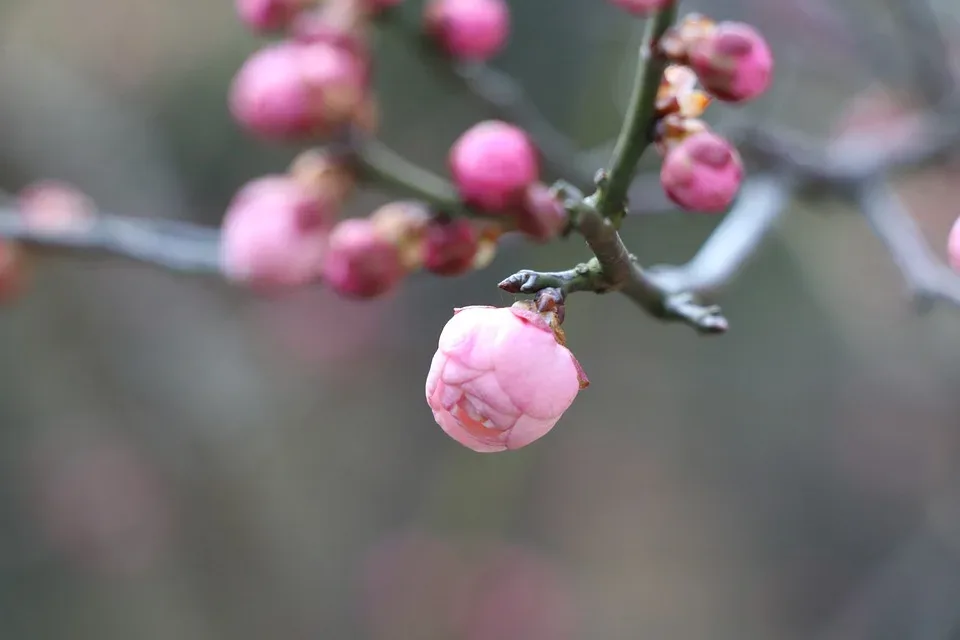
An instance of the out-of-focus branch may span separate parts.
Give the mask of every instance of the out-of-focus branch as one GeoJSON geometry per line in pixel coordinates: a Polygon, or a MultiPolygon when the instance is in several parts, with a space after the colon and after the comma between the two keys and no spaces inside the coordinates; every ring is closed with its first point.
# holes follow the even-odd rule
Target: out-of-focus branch
{"type": "Polygon", "coordinates": [[[937,257],[931,249],[914,221],[898,196],[885,180],[874,180],[863,185],[855,194],[857,204],[875,232],[884,243],[903,274],[909,288],[921,308],[927,308],[937,301],[945,301],[960,307],[960,277],[937,257]]]}
{"type": "Polygon", "coordinates": [[[35,249],[74,252],[87,255],[109,255],[128,259],[176,272],[200,275],[220,275],[220,235],[218,230],[177,221],[133,218],[104,214],[57,227],[39,227],[28,223],[28,218],[15,208],[9,205],[0,207],[0,237],[15,240],[35,249]]]}
{"type": "Polygon", "coordinates": [[[723,286],[739,272],[753,255],[772,229],[791,200],[793,186],[790,179],[781,175],[766,174],[750,178],[744,185],[736,203],[691,260],[683,266],[657,265],[649,268],[650,275],[664,290],[677,292],[686,291],[708,296],[723,286]]]}

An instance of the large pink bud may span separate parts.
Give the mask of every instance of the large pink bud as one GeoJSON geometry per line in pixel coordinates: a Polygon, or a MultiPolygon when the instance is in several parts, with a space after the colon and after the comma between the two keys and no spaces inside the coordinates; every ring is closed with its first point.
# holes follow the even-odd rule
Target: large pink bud
{"type": "Polygon", "coordinates": [[[433,358],[426,382],[426,398],[437,422],[447,434],[468,448],[480,452],[495,452],[524,447],[550,431],[588,382],[577,360],[569,350],[558,341],[553,329],[539,313],[520,306],[505,308],[486,306],[472,306],[457,310],[440,335],[438,350],[433,358]]]}
{"type": "Polygon", "coordinates": [[[693,43],[688,53],[690,63],[704,88],[719,100],[736,103],[752,100],[764,93],[771,84],[774,65],[773,55],[764,37],[752,25],[736,22],[720,22],[704,36],[693,43]]]}
{"type": "Polygon", "coordinates": [[[456,58],[479,61],[487,60],[500,51],[506,43],[510,29],[510,13],[505,0],[431,0],[425,9],[425,29],[445,52],[456,58]]]}
{"type": "Polygon", "coordinates": [[[251,181],[239,191],[230,205],[223,221],[221,255],[222,269],[230,280],[245,283],[262,290],[300,286],[315,280],[319,277],[326,248],[333,210],[328,204],[295,180],[286,176],[268,176],[251,181]]]}
{"type": "Polygon", "coordinates": [[[666,194],[672,201],[684,209],[710,213],[723,212],[728,208],[738,193],[743,177],[743,167],[739,154],[730,142],[709,130],[689,136],[667,151],[661,169],[660,180],[666,194]]]}
{"type": "Polygon", "coordinates": [[[468,204],[487,211],[509,213],[508,209],[520,205],[527,187],[539,179],[539,161],[537,149],[527,134],[516,126],[497,120],[479,122],[465,132],[454,142],[449,153],[448,161],[454,181],[462,199],[468,204]]]}
{"type": "Polygon", "coordinates": [[[646,16],[653,12],[664,9],[671,5],[675,0],[608,0],[614,5],[632,14],[640,16],[646,16]]]}
{"type": "Polygon", "coordinates": [[[953,269],[960,271],[960,219],[959,217],[952,227],[948,237],[948,260],[953,269]]]}
{"type": "Polygon", "coordinates": [[[372,220],[365,218],[355,218],[341,221],[331,233],[329,250],[324,262],[323,273],[324,279],[332,289],[343,295],[354,298],[370,298],[383,295],[397,286],[406,272],[399,247],[372,220]]]}
{"type": "Polygon", "coordinates": [[[365,97],[367,72],[362,59],[345,49],[326,42],[282,42],[267,47],[253,54],[240,69],[233,82],[230,94],[230,108],[235,118],[248,130],[263,137],[285,140],[326,133],[349,122],[365,97]]]}

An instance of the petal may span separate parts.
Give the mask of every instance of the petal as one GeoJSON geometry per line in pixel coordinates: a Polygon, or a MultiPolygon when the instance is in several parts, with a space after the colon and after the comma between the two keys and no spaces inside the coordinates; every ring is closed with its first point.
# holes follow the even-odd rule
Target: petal
{"type": "Polygon", "coordinates": [[[491,372],[469,381],[462,385],[463,393],[470,398],[476,406],[482,406],[488,409],[488,417],[493,418],[493,413],[510,416],[514,419],[523,413],[512,399],[510,394],[500,385],[499,376],[491,372]]]}
{"type": "Polygon", "coordinates": [[[464,365],[456,356],[449,356],[443,370],[443,380],[448,384],[461,385],[477,378],[485,373],[483,370],[475,369],[464,365]]]}
{"type": "Polygon", "coordinates": [[[559,416],[551,419],[540,419],[525,415],[519,418],[507,437],[507,449],[514,450],[525,446],[541,438],[549,432],[559,420],[559,416]]]}
{"type": "Polygon", "coordinates": [[[492,442],[487,439],[482,439],[466,430],[454,416],[448,411],[442,409],[433,411],[434,418],[441,428],[452,438],[464,446],[475,451],[483,453],[506,451],[507,445],[503,442],[492,442]]]}
{"type": "Polygon", "coordinates": [[[428,400],[433,394],[437,386],[447,358],[442,352],[438,351],[433,356],[430,367],[428,371],[425,387],[426,396],[428,400]]]}
{"type": "Polygon", "coordinates": [[[494,370],[500,385],[507,393],[515,406],[525,414],[542,419],[557,418],[570,406],[580,389],[580,378],[571,353],[567,348],[557,344],[552,335],[529,326],[523,332],[515,332],[499,346],[494,370]]]}

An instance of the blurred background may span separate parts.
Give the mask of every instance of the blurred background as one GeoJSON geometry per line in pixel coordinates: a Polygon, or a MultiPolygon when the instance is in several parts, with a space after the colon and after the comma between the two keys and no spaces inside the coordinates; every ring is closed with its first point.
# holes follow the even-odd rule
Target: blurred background
{"type": "MultiPolygon", "coordinates": [[[[495,283],[518,268],[560,269],[588,255],[576,239],[545,247],[513,243],[483,272],[455,280],[417,277],[389,300],[348,303],[321,289],[264,299],[211,282],[110,259],[48,258],[38,264],[30,295],[0,317],[0,639],[330,639],[421,640],[708,639],[949,640],[960,637],[960,313],[946,305],[921,316],[911,305],[899,270],[862,218],[842,201],[797,199],[771,238],[721,299],[733,329],[724,338],[698,338],[687,327],[658,324],[620,297],[575,297],[567,307],[567,340],[592,381],[550,436],[521,451],[481,456],[453,442],[435,424],[423,396],[423,381],[441,329],[456,306],[512,303],[495,283]]],[[[0,2],[0,183],[9,191],[42,177],[77,183],[107,211],[217,224],[234,191],[247,179],[283,169],[299,149],[254,142],[229,119],[225,97],[233,72],[261,42],[244,32],[229,3],[188,0],[4,0],[0,2]]],[[[893,1],[703,0],[682,7],[759,25],[777,53],[779,74],[771,94],[746,109],[713,108],[715,123],[762,121],[824,137],[892,110],[916,81],[893,1]]],[[[544,113],[585,148],[601,145],[617,134],[641,27],[601,1],[513,2],[514,37],[495,65],[520,78],[544,113]]],[[[446,148],[470,124],[489,115],[480,102],[429,74],[403,39],[388,31],[381,37],[378,83],[384,141],[434,169],[443,170],[446,148]]],[[[905,175],[896,188],[939,253],[960,207],[960,166],[945,164],[905,175]]],[[[624,236],[643,262],[684,262],[719,220],[680,213],[627,220],[624,236]]],[[[960,4],[941,0],[939,21],[960,52],[960,4]]],[[[350,214],[362,215],[389,198],[372,190],[357,197],[350,214]]]]}

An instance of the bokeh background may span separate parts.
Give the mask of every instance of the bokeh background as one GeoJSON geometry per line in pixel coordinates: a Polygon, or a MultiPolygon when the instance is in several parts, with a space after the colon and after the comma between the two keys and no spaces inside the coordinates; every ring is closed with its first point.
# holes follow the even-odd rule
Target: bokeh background
{"type": "MultiPolygon", "coordinates": [[[[434,423],[423,397],[423,382],[440,330],[456,305],[512,303],[494,284],[518,268],[562,269],[587,255],[576,239],[543,248],[514,242],[486,271],[455,280],[416,278],[388,300],[348,303],[321,289],[263,299],[210,280],[178,276],[114,259],[46,258],[38,264],[29,296],[0,314],[0,634],[4,640],[332,639],[419,640],[711,639],[952,640],[960,630],[960,311],[945,306],[920,316],[909,303],[900,271],[860,216],[840,201],[796,200],[772,237],[721,298],[733,329],[723,338],[698,338],[686,327],[658,324],[618,297],[575,297],[567,308],[566,335],[592,382],[550,436],[519,452],[480,456],[451,441],[434,423]]],[[[298,149],[252,141],[229,118],[224,97],[235,69],[261,42],[244,32],[228,2],[185,0],[6,0],[0,3],[0,180],[9,191],[42,177],[77,183],[107,211],[216,223],[241,182],[284,167],[298,149]]],[[[753,22],[766,32],[779,59],[779,76],[769,96],[745,109],[714,108],[717,126],[761,120],[827,138],[861,114],[889,108],[914,82],[892,1],[702,0],[683,7],[753,22]]],[[[603,2],[587,0],[514,1],[514,38],[496,64],[521,79],[546,115],[586,149],[609,141],[619,127],[640,28],[603,2]]],[[[430,74],[404,40],[388,30],[378,42],[384,140],[416,160],[442,171],[446,148],[468,125],[490,114],[473,97],[430,74]]],[[[947,164],[904,175],[897,188],[939,253],[960,207],[960,166],[947,164]]],[[[674,213],[628,220],[624,237],[647,263],[686,261],[718,219],[674,213]]],[[[960,5],[943,0],[938,8],[945,31],[957,35],[960,5]]],[[[370,191],[358,196],[349,214],[363,214],[390,196],[370,191]]]]}

